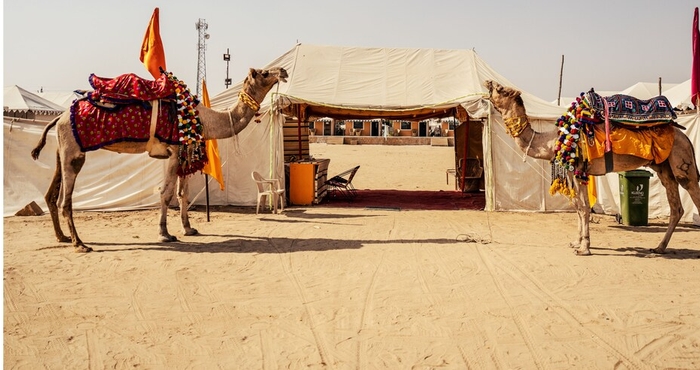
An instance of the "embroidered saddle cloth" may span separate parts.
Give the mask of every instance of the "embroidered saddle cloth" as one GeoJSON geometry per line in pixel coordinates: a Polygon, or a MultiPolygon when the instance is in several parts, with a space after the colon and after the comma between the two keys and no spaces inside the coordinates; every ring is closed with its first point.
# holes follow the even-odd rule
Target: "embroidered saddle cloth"
{"type": "MultiPolygon", "coordinates": [[[[666,160],[670,154],[675,139],[674,128],[672,125],[659,125],[643,130],[639,130],[629,129],[624,126],[612,127],[610,137],[613,152],[619,154],[625,154],[643,158],[658,164],[666,160]]],[[[580,144],[587,149],[586,157],[590,160],[604,157],[605,151],[605,128],[601,125],[594,125],[594,138],[586,144],[586,139],[583,139],[580,144]]]]}
{"type": "Polygon", "coordinates": [[[605,108],[604,101],[608,108],[608,116],[611,121],[627,125],[639,126],[646,127],[670,123],[677,117],[668,99],[664,96],[659,96],[646,100],[641,100],[631,96],[622,94],[618,94],[607,97],[603,97],[592,90],[585,94],[585,99],[594,110],[598,119],[605,120],[605,108]]]}
{"type": "Polygon", "coordinates": [[[91,151],[99,149],[107,145],[125,141],[138,142],[148,142],[150,135],[150,126],[152,110],[149,101],[160,99],[168,99],[172,102],[159,104],[158,119],[155,135],[161,142],[174,145],[179,144],[178,122],[175,104],[176,91],[175,86],[163,73],[158,80],[145,80],[134,74],[126,74],[113,78],[103,78],[90,74],[89,81],[94,90],[86,94],[84,98],[76,100],[70,108],[73,133],[82,151],[91,151]]]}

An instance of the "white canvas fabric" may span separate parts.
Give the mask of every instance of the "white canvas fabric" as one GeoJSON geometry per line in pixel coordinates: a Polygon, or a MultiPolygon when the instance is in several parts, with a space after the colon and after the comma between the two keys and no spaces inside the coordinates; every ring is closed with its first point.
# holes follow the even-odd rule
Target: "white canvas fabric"
{"type": "MultiPolygon", "coordinates": [[[[154,208],[160,205],[159,188],[161,184],[165,168],[165,161],[152,159],[145,154],[119,154],[102,150],[87,153],[86,162],[77,180],[73,200],[73,207],[77,210],[124,210],[154,208]]],[[[56,137],[52,129],[47,138],[47,143],[37,161],[32,160],[30,153],[38,141],[45,126],[43,122],[26,122],[4,119],[3,130],[4,216],[11,216],[34,200],[45,211],[49,210],[43,198],[53,177],[56,164],[56,137]]]]}
{"type": "MultiPolygon", "coordinates": [[[[209,183],[209,201],[210,205],[236,205],[255,206],[258,192],[249,174],[254,170],[269,178],[284,178],[284,166],[282,129],[285,117],[280,114],[280,108],[292,104],[322,105],[365,110],[400,110],[430,107],[436,109],[462,106],[472,118],[485,120],[483,136],[487,210],[520,211],[571,211],[572,207],[565,196],[549,194],[550,166],[547,161],[526,158],[506,132],[500,115],[490,107],[483,84],[487,80],[494,80],[505,86],[518,88],[495,71],[471,50],[372,48],[326,46],[299,44],[262,68],[283,67],[289,72],[288,82],[276,85],[261,104],[259,123],[253,122],[236,137],[218,141],[226,188],[222,192],[215,180],[209,183]]],[[[142,155],[117,154],[105,151],[88,152],[85,167],[78,178],[74,206],[76,210],[107,210],[157,207],[160,199],[156,189],[161,186],[165,162],[142,155]]],[[[55,137],[53,131],[38,163],[31,160],[29,153],[39,138],[43,125],[16,123],[10,125],[6,119],[4,126],[5,179],[5,215],[12,214],[33,200],[44,207],[43,196],[52,177],[55,161],[55,137]]],[[[566,110],[523,91],[522,97],[534,127],[537,131],[556,130],[555,121],[566,110]]],[[[211,99],[212,109],[225,110],[236,104],[243,80],[211,99]]],[[[599,186],[599,201],[607,213],[616,213],[617,185],[602,182],[599,186]]],[[[196,174],[190,177],[190,198],[196,204],[207,204],[203,193],[205,176],[196,174]]],[[[695,115],[691,122],[681,121],[687,127],[697,151],[700,146],[697,119],[695,115]]],[[[652,198],[649,217],[668,215],[668,206],[652,198]]],[[[665,192],[654,184],[653,196],[665,198],[665,192]]],[[[685,210],[694,209],[691,204],[684,199],[685,210]]]]}

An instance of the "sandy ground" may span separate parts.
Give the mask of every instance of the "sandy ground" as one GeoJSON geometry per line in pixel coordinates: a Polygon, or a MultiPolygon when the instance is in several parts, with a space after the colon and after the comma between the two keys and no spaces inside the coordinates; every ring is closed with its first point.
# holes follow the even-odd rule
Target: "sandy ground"
{"type": "MultiPolygon", "coordinates": [[[[281,214],[255,214],[253,207],[214,208],[210,223],[201,209],[190,214],[201,236],[182,236],[175,211],[170,211],[169,226],[181,241],[167,244],[157,243],[157,210],[111,213],[79,212],[75,220],[82,239],[96,251],[81,255],[54,239],[49,216],[4,218],[4,369],[134,369],[610,369],[700,369],[700,229],[682,224],[673,237],[668,255],[650,255],[645,251],[656,246],[665,229],[665,220],[652,220],[649,227],[623,227],[608,216],[595,215],[591,230],[594,256],[576,257],[566,245],[575,238],[575,230],[561,226],[576,223],[573,213],[538,214],[472,211],[402,211],[316,207],[290,207],[281,214]]],[[[313,145],[312,155],[331,159],[331,174],[361,164],[355,184],[360,188],[454,189],[445,183],[445,168],[451,167],[452,148],[313,145]]]]}

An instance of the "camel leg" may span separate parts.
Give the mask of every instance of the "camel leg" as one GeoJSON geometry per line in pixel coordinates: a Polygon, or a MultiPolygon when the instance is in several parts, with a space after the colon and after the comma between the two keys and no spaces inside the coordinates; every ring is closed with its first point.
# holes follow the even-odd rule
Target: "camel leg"
{"type": "Polygon", "coordinates": [[[58,200],[61,189],[61,181],[62,175],[60,157],[57,151],[56,156],[56,168],[50,185],[45,195],[45,199],[50,213],[56,237],[59,242],[71,242],[71,238],[65,235],[61,229],[58,211],[58,200]]]}
{"type": "Polygon", "coordinates": [[[656,172],[662,184],[666,189],[670,210],[669,226],[664,237],[657,247],[651,251],[657,253],[664,253],[666,248],[677,225],[684,212],[680,198],[678,187],[679,183],[689,193],[697,209],[700,211],[700,176],[695,158],[692,144],[688,138],[684,135],[676,133],[676,138],[672,152],[667,161],[659,165],[651,166],[656,172]]]}
{"type": "Polygon", "coordinates": [[[590,236],[589,232],[590,210],[590,204],[587,186],[582,184],[571,175],[570,179],[574,184],[574,188],[576,192],[576,196],[572,199],[578,216],[578,230],[579,234],[578,243],[578,247],[574,251],[576,255],[591,255],[590,249],[590,236]]]}
{"type": "Polygon", "coordinates": [[[177,181],[177,168],[178,164],[177,153],[173,153],[168,161],[164,182],[161,191],[161,212],[159,228],[159,241],[164,242],[170,242],[177,241],[177,238],[169,233],[167,229],[167,217],[169,205],[170,205],[174,194],[177,181]]]}
{"type": "Polygon", "coordinates": [[[188,178],[184,177],[185,178],[180,177],[178,183],[178,199],[180,207],[180,211],[181,221],[183,229],[185,235],[189,236],[198,234],[198,230],[191,228],[188,215],[188,208],[189,204],[188,197],[188,178]]]}
{"type": "Polygon", "coordinates": [[[69,229],[75,252],[82,253],[86,253],[93,250],[84,244],[78,235],[73,218],[72,199],[75,183],[78,174],[82,168],[85,162],[85,154],[81,152],[71,155],[64,151],[62,165],[62,201],[61,207],[63,216],[67,220],[69,229]]]}

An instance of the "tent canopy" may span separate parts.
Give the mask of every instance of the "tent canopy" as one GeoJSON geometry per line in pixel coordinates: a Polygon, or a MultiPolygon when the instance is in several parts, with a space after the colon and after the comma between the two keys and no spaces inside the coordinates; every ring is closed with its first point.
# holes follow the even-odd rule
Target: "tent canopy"
{"type": "MultiPolygon", "coordinates": [[[[483,85],[486,80],[494,80],[508,86],[515,86],[489,66],[472,50],[419,49],[401,48],[368,48],[299,44],[265,67],[281,66],[291,73],[287,83],[280,85],[276,96],[279,106],[284,114],[297,117],[302,121],[310,119],[326,117],[341,119],[364,118],[377,118],[417,120],[428,118],[457,116],[463,106],[471,116],[484,117],[489,113],[484,98],[487,91],[483,85]]],[[[561,113],[561,109],[523,91],[523,97],[529,112],[535,117],[557,118],[561,113]]],[[[241,86],[237,85],[212,99],[212,107],[222,109],[230,107],[236,99],[241,86]]]]}
{"type": "Polygon", "coordinates": [[[66,108],[55,103],[38,95],[28,91],[16,85],[4,87],[3,104],[4,112],[16,112],[21,113],[32,112],[36,114],[59,114],[66,110],[66,108]]]}

